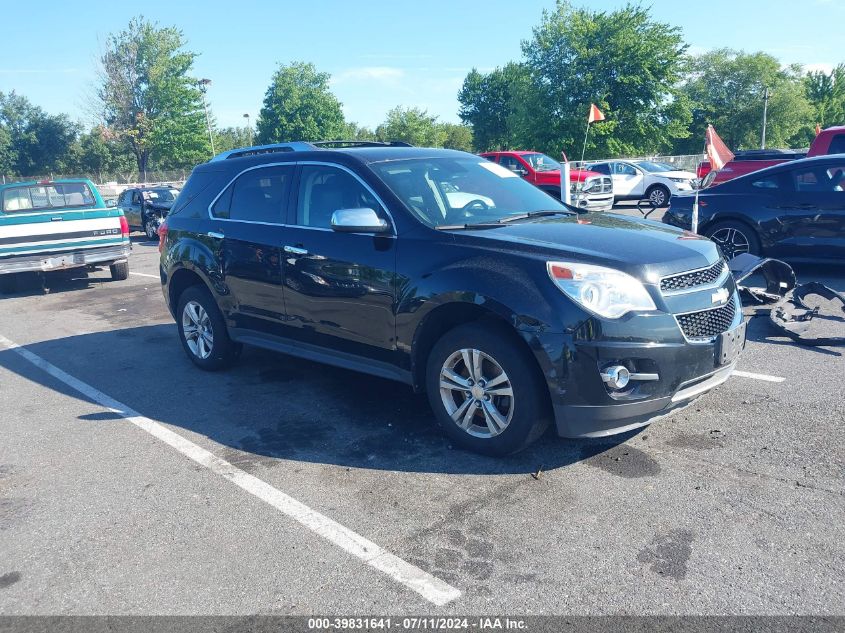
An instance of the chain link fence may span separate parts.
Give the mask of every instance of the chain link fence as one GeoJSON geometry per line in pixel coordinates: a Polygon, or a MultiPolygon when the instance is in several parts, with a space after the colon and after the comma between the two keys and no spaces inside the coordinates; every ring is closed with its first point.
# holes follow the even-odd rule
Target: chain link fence
{"type": "Polygon", "coordinates": [[[645,160],[666,163],[672,166],[677,170],[686,171],[696,173],[699,162],[706,159],[705,154],[684,155],[643,156],[639,157],[619,157],[589,160],[584,162],[584,164],[589,164],[611,160],[625,160],[632,161],[645,160]]]}
{"type": "Polygon", "coordinates": [[[180,188],[190,174],[190,169],[183,170],[151,171],[144,174],[137,172],[111,173],[80,173],[64,174],[52,173],[30,176],[0,175],[0,184],[12,184],[16,182],[28,182],[46,180],[56,180],[72,178],[86,178],[95,183],[102,197],[106,200],[117,198],[125,189],[138,186],[170,185],[180,188]]]}

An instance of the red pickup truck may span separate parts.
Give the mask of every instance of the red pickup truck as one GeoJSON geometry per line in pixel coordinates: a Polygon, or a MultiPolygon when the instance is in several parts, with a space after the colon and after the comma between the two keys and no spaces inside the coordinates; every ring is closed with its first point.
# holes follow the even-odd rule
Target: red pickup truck
{"type": "MultiPolygon", "coordinates": [[[[791,160],[822,155],[845,153],[845,126],[835,126],[823,130],[816,136],[807,153],[791,150],[756,150],[736,151],[735,159],[726,164],[724,168],[718,172],[714,180],[714,185],[755,171],[791,160]]],[[[697,169],[697,177],[702,178],[712,170],[709,161],[701,161],[697,169]]]]}
{"type": "MultiPolygon", "coordinates": [[[[549,156],[535,151],[514,151],[497,151],[480,153],[480,156],[499,164],[522,176],[524,179],[558,199],[561,199],[561,165],[549,156]]],[[[612,180],[609,176],[593,171],[580,169],[570,169],[570,189],[579,199],[572,202],[588,211],[608,211],[612,209],[614,198],[612,180]]]]}

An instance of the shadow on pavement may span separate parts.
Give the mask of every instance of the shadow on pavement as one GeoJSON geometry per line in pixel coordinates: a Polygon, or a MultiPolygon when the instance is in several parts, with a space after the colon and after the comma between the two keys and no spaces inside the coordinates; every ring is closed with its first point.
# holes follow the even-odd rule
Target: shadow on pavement
{"type": "MultiPolygon", "coordinates": [[[[164,324],[113,330],[46,341],[26,346],[30,351],[145,416],[202,435],[226,447],[219,456],[246,469],[253,465],[271,467],[281,459],[396,471],[474,474],[534,473],[562,467],[612,449],[637,433],[631,433],[598,440],[562,440],[549,433],[520,454],[504,458],[488,458],[452,448],[437,427],[425,395],[414,394],[406,385],[247,347],[239,363],[227,372],[207,373],[195,368],[182,351],[173,324],[164,324]]],[[[0,351],[0,365],[33,382],[78,399],[88,399],[9,350],[0,351]]],[[[120,416],[108,411],[79,416],[79,424],[114,424],[120,416]]]]}

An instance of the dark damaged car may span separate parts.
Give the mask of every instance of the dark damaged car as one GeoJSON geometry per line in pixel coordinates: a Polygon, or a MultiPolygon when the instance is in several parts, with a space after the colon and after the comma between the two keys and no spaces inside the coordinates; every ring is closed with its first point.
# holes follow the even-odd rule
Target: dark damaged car
{"type": "Polygon", "coordinates": [[[507,454],[526,446],[553,423],[562,437],[596,437],[632,429],[722,383],[730,376],[744,343],[745,329],[736,289],[724,260],[713,242],[662,224],[613,216],[579,215],[501,166],[463,152],[362,143],[290,144],[233,150],[195,169],[161,231],[161,280],[187,356],[201,369],[217,370],[235,361],[245,343],[398,381],[427,394],[434,414],[448,436],[461,447],[489,454],[507,454]]]}

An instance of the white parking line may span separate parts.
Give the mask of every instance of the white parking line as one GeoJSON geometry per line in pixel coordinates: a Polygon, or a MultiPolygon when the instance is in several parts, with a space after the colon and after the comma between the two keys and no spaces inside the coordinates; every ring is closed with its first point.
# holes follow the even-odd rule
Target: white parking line
{"type": "Polygon", "coordinates": [[[784,382],[786,378],[776,376],[761,374],[754,373],[742,371],[734,370],[731,375],[747,378],[777,383],[784,382]]]}
{"type": "Polygon", "coordinates": [[[150,278],[156,279],[160,279],[161,278],[157,275],[148,274],[135,272],[130,271],[129,274],[131,275],[150,278]]]}
{"type": "Polygon", "coordinates": [[[454,587],[383,549],[371,541],[300,502],[262,480],[240,469],[164,426],[142,415],[86,383],[70,375],[27,349],[0,335],[0,344],[98,404],[115,413],[178,451],[187,457],[233,483],[372,567],[384,573],[397,582],[411,589],[438,607],[458,598],[462,593],[454,587]]]}

